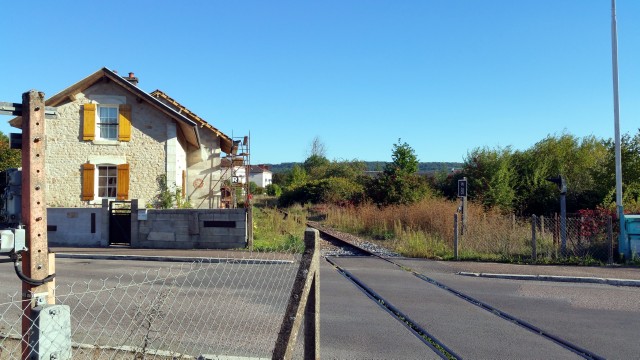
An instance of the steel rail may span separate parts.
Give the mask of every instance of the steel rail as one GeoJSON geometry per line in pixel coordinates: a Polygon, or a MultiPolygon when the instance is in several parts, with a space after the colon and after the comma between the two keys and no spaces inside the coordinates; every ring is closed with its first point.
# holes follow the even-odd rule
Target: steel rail
{"type": "Polygon", "coordinates": [[[399,264],[388,258],[375,253],[334,235],[328,233],[317,227],[317,225],[307,222],[307,226],[317,229],[323,237],[327,237],[339,242],[344,243],[374,257],[376,257],[392,264],[403,270],[411,273],[418,278],[424,281],[449,292],[474,305],[499,317],[512,322],[521,327],[531,332],[555,343],[586,359],[599,360],[605,360],[605,358],[559,337],[551,333],[525,321],[507,313],[460,291],[454,289],[429,277],[403,265],[399,264]]]}
{"type": "Polygon", "coordinates": [[[369,298],[375,302],[382,308],[400,322],[413,333],[416,337],[430,348],[443,359],[463,359],[451,349],[432,335],[408,316],[377,293],[354,275],[331,260],[325,257],[325,260],[331,264],[340,274],[350,281],[369,298]],[[439,346],[443,349],[438,349],[439,346]],[[435,343],[438,347],[434,346],[435,343]]]}

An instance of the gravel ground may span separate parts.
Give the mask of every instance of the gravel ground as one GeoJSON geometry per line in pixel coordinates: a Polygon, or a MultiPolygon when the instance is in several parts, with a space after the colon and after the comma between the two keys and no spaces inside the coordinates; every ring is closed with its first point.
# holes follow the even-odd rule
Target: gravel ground
{"type": "MultiPolygon", "coordinates": [[[[318,223],[314,223],[310,222],[311,225],[331,235],[345,240],[352,244],[383,257],[400,257],[401,255],[395,252],[373,243],[362,239],[354,235],[333,230],[322,226],[318,223]]],[[[355,248],[348,248],[343,245],[321,237],[321,256],[363,256],[367,254],[355,248]]]]}

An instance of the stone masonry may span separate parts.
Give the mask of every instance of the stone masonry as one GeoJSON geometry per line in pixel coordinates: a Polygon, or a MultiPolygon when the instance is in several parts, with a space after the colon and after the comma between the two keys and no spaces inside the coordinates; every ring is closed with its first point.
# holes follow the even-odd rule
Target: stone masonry
{"type": "Polygon", "coordinates": [[[199,149],[187,144],[183,134],[176,126],[175,121],[115,83],[100,81],[87,89],[82,93],[76,94],[73,100],[57,106],[57,118],[46,120],[46,148],[47,202],[49,207],[101,207],[100,201],[81,201],[82,175],[81,165],[88,162],[111,164],[128,163],[130,167],[129,199],[139,199],[142,206],[151,202],[158,193],[157,178],[161,175],[167,176],[167,185],[180,187],[182,182],[182,171],[186,170],[186,189],[191,205],[200,208],[215,208],[219,206],[220,184],[220,152],[218,138],[208,131],[200,131],[202,147],[199,149]],[[132,107],[131,122],[131,140],[127,142],[82,141],[83,121],[83,103],[98,102],[105,97],[118,99],[132,107]]]}

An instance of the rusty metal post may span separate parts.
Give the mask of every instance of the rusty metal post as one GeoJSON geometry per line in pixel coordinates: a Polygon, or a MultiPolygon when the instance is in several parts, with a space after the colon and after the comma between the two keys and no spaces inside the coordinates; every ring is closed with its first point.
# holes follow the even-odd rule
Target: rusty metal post
{"type": "MultiPolygon", "coordinates": [[[[49,257],[47,235],[47,223],[45,195],[46,184],[45,179],[45,95],[41,92],[33,90],[23,94],[22,133],[22,216],[23,222],[26,228],[26,244],[28,251],[23,255],[22,264],[22,271],[26,277],[38,280],[46,278],[50,273],[49,257]]],[[[53,290],[47,284],[36,286],[23,282],[22,287],[23,310],[22,325],[22,358],[27,359],[31,353],[28,338],[31,325],[31,311],[33,307],[53,301],[48,293],[53,290]]]]}
{"type": "Polygon", "coordinates": [[[607,218],[607,226],[606,224],[607,232],[608,254],[608,265],[613,265],[613,256],[614,252],[613,239],[613,229],[612,224],[613,224],[611,215],[610,217],[609,215],[607,218]]]}
{"type": "Polygon", "coordinates": [[[458,220],[458,215],[456,212],[454,215],[454,256],[456,260],[459,260],[459,240],[458,235],[459,237],[458,220]]]}
{"type": "Polygon", "coordinates": [[[536,234],[536,230],[537,222],[536,215],[532,215],[531,220],[531,237],[532,257],[532,261],[534,264],[537,260],[537,249],[536,234]]]}

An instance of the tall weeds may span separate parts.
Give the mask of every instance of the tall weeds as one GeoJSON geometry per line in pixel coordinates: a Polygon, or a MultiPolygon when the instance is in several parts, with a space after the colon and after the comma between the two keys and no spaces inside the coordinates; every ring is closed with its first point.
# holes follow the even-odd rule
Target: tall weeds
{"type": "Polygon", "coordinates": [[[259,251],[292,251],[301,252],[304,247],[303,240],[305,225],[304,220],[306,216],[304,209],[300,208],[291,209],[288,216],[272,208],[260,208],[254,207],[253,212],[254,241],[253,246],[254,250],[259,251]]]}
{"type": "MultiPolygon", "coordinates": [[[[454,231],[453,218],[458,206],[457,202],[431,198],[411,205],[383,207],[369,204],[356,207],[326,207],[326,223],[333,227],[381,241],[406,256],[434,258],[451,258],[453,254],[453,245],[454,231]]],[[[529,244],[530,234],[530,225],[525,221],[519,221],[494,211],[485,211],[481,205],[469,204],[467,211],[467,225],[464,233],[459,240],[461,257],[471,259],[511,260],[528,256],[531,252],[529,244]]]]}

